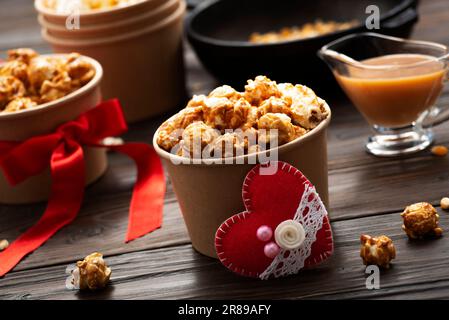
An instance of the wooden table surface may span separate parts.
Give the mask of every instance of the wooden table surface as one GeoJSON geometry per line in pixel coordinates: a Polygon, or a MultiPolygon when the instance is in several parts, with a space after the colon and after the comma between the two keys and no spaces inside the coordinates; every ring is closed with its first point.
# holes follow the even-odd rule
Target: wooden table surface
{"type": "MultiPolygon", "coordinates": [[[[127,158],[114,154],[109,155],[110,166],[104,177],[88,189],[81,212],[74,222],[60,231],[43,246],[24,260],[10,273],[0,280],[0,299],[100,299],[261,298],[374,298],[449,298],[449,234],[437,240],[409,241],[401,229],[400,213],[406,205],[416,202],[427,201],[437,206],[441,197],[449,195],[449,157],[436,158],[427,151],[405,159],[379,159],[364,153],[363,145],[369,134],[369,127],[346,99],[331,97],[327,100],[333,108],[334,117],[328,135],[331,217],[335,240],[335,252],[332,258],[316,269],[303,272],[299,275],[283,279],[264,281],[242,278],[230,273],[216,260],[202,256],[192,249],[175,196],[169,183],[165,201],[163,228],[128,244],[123,242],[127,226],[128,206],[135,177],[135,167],[127,158]],[[97,293],[80,293],[65,289],[66,266],[94,251],[103,252],[113,270],[112,284],[105,290],[97,293]],[[397,257],[392,268],[381,273],[380,290],[367,290],[365,286],[366,275],[359,254],[359,237],[361,233],[389,235],[397,247],[397,257]]],[[[43,52],[50,51],[41,38],[31,0],[1,0],[0,5],[0,50],[22,46],[33,47],[43,52]]],[[[421,18],[414,32],[414,38],[449,44],[449,2],[445,0],[422,0],[420,7],[421,18]]],[[[28,206],[0,206],[0,239],[12,240],[34,223],[43,211],[44,204],[28,206]]],[[[189,90],[193,93],[205,93],[217,85],[203,69],[191,51],[187,48],[186,57],[189,90]]],[[[134,125],[124,138],[150,142],[155,129],[162,118],[134,125]]],[[[444,124],[435,128],[437,144],[449,144],[449,126],[444,124]]],[[[439,208],[442,228],[449,230],[449,212],[443,212],[439,208]]],[[[449,104],[449,89],[440,98],[440,104],[449,104]]]]}

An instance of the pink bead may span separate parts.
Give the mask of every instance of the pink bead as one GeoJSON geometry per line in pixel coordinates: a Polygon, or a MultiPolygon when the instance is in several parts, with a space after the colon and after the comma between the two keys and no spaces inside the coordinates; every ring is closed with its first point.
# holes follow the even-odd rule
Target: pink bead
{"type": "Polygon", "coordinates": [[[272,237],[273,236],[273,232],[271,228],[265,225],[262,226],[257,229],[257,238],[261,241],[265,242],[269,241],[272,237]]]}
{"type": "Polygon", "coordinates": [[[269,242],[271,243],[266,244],[264,248],[264,254],[269,258],[274,258],[279,254],[280,250],[279,246],[274,242],[269,242]]]}

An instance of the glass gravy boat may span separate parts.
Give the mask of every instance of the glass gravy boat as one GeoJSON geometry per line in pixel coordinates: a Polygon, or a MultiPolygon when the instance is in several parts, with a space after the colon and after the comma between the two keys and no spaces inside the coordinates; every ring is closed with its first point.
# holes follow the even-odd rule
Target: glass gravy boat
{"type": "Polygon", "coordinates": [[[368,152],[377,156],[398,156],[413,153],[423,150],[432,144],[434,138],[431,127],[449,119],[449,105],[444,108],[435,106],[436,101],[443,89],[444,83],[447,79],[448,59],[448,48],[444,45],[430,42],[407,40],[374,33],[361,33],[343,37],[322,47],[318,54],[330,67],[337,81],[355,106],[372,126],[374,135],[369,138],[366,148],[368,152]]]}

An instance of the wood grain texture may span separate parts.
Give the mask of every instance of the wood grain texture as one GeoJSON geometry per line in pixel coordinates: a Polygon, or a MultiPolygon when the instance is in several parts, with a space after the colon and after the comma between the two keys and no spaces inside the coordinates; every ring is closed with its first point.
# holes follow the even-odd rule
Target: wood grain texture
{"type": "MultiPolygon", "coordinates": [[[[416,297],[449,298],[449,272],[445,266],[449,253],[448,244],[444,237],[435,241],[409,242],[400,229],[399,211],[412,202],[427,201],[437,204],[442,196],[448,196],[449,158],[435,158],[428,151],[403,159],[378,159],[365,153],[363,145],[370,133],[368,125],[342,95],[326,97],[334,113],[328,136],[331,213],[336,242],[335,256],[327,263],[316,270],[306,271],[299,276],[281,280],[264,282],[238,278],[224,269],[217,261],[201,256],[192,250],[177,202],[170,183],[165,200],[163,228],[128,244],[124,244],[130,195],[135,178],[135,168],[130,160],[113,153],[109,155],[110,166],[104,177],[88,188],[81,212],[73,223],[59,232],[42,247],[19,264],[14,271],[0,280],[0,299],[79,299],[216,298],[411,298],[416,297]],[[384,233],[392,237],[398,249],[398,256],[394,268],[383,274],[381,280],[382,290],[370,291],[365,289],[363,267],[358,256],[358,238],[361,232],[384,233]],[[66,290],[64,284],[66,265],[95,250],[103,251],[114,270],[113,285],[103,292],[95,294],[78,294],[66,290]]],[[[0,12],[0,51],[19,46],[32,47],[47,53],[50,49],[41,39],[31,0],[2,0],[0,12]]],[[[422,0],[420,10],[421,18],[414,34],[417,39],[431,40],[449,44],[449,31],[442,26],[449,24],[449,5],[446,0],[422,0]]],[[[0,239],[12,240],[34,223],[45,208],[44,203],[30,206],[0,206],[0,239]]],[[[187,44],[186,63],[189,89],[191,93],[206,93],[218,84],[206,73],[187,44]]],[[[158,118],[133,125],[124,139],[150,142],[156,127],[174,110],[158,118]]],[[[445,124],[435,128],[437,143],[449,144],[449,126],[445,124]]],[[[443,227],[449,228],[449,213],[441,213],[443,227]]],[[[438,102],[449,106],[449,88],[438,102]]]]}
{"type": "MultiPolygon", "coordinates": [[[[318,268],[301,272],[299,276],[264,281],[240,277],[230,272],[213,259],[205,257],[193,251],[189,245],[142,251],[109,257],[106,258],[113,271],[112,282],[107,290],[93,294],[85,294],[65,290],[65,265],[14,272],[0,282],[0,299],[105,299],[109,298],[132,299],[177,299],[181,298],[198,299],[239,299],[294,298],[311,299],[324,298],[328,299],[343,298],[407,298],[416,296],[422,290],[429,290],[427,297],[438,298],[449,298],[449,270],[446,263],[449,258],[449,243],[447,237],[418,241],[410,241],[401,229],[402,220],[398,212],[375,217],[370,217],[334,222],[333,227],[336,249],[333,257],[318,268]],[[365,269],[359,256],[359,236],[363,233],[374,235],[386,233],[393,239],[397,250],[397,257],[390,269],[380,272],[380,290],[367,290],[365,284],[366,278],[365,269]]],[[[440,212],[442,228],[449,228],[449,213],[440,212]]]]}

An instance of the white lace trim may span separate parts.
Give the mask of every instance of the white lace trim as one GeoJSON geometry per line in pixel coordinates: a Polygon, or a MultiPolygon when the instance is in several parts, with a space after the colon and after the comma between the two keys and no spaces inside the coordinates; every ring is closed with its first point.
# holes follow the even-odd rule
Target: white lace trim
{"type": "Polygon", "coordinates": [[[280,252],[265,271],[259,275],[259,278],[265,280],[272,276],[275,278],[298,273],[298,271],[304,267],[304,263],[311,253],[313,244],[316,240],[316,235],[323,225],[324,218],[327,214],[326,210],[314,187],[309,185],[307,185],[293,220],[301,223],[305,231],[305,239],[301,246],[294,250],[285,250],[281,248],[280,252]],[[307,215],[302,214],[308,209],[307,215]],[[312,200],[309,199],[313,196],[312,200]]]}

